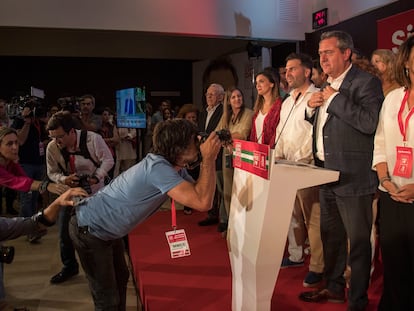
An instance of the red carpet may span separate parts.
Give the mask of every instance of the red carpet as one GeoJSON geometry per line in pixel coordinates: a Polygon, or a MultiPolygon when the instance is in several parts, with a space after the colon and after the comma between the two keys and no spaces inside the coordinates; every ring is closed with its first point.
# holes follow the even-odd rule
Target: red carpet
{"type": "MultiPolygon", "coordinates": [[[[169,247],[164,233],[171,230],[171,213],[162,211],[155,214],[145,222],[137,227],[129,236],[130,254],[136,282],[146,311],[196,311],[214,311],[231,310],[231,270],[226,241],[216,230],[216,226],[201,227],[196,223],[206,217],[206,213],[195,212],[191,215],[184,215],[182,211],[177,211],[177,219],[178,229],[185,229],[190,246],[191,256],[175,259],[170,258],[169,247]]],[[[306,290],[302,286],[303,277],[307,274],[307,266],[303,267],[284,269],[280,271],[272,301],[272,311],[280,310],[295,311],[346,311],[347,304],[310,304],[299,301],[297,297],[300,292],[306,290]]],[[[381,270],[376,268],[369,292],[370,303],[367,311],[376,311],[382,288],[381,270]]]]}

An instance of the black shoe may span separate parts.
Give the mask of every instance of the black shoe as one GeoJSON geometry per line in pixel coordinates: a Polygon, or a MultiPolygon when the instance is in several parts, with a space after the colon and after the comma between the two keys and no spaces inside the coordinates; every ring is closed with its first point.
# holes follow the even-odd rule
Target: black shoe
{"type": "Polygon", "coordinates": [[[78,269],[70,271],[64,270],[63,270],[51,278],[50,283],[55,284],[57,284],[62,283],[79,273],[79,271],[78,269]]]}
{"type": "Polygon", "coordinates": [[[210,217],[206,218],[206,219],[199,222],[198,223],[199,226],[207,226],[217,224],[219,222],[218,218],[213,217],[210,217]]]}
{"type": "Polygon", "coordinates": [[[344,292],[340,293],[334,293],[327,289],[323,289],[321,290],[303,292],[299,295],[299,299],[306,302],[321,303],[323,303],[327,301],[329,302],[336,303],[344,303],[345,301],[345,294],[344,292]]]}
{"type": "Polygon", "coordinates": [[[227,230],[228,224],[223,222],[221,222],[218,224],[217,231],[220,232],[225,232],[227,230]]]}
{"type": "Polygon", "coordinates": [[[45,230],[39,230],[32,233],[28,235],[27,234],[27,239],[31,244],[35,244],[39,242],[39,241],[43,236],[47,234],[47,229],[43,229],[45,230]]]}

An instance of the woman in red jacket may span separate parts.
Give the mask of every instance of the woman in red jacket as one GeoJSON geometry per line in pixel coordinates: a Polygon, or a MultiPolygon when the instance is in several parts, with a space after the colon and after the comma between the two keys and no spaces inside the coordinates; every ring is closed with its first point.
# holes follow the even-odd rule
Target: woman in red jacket
{"type": "Polygon", "coordinates": [[[45,192],[46,190],[59,195],[66,191],[68,187],[62,184],[49,183],[47,179],[42,181],[34,180],[26,175],[22,168],[18,163],[19,144],[16,131],[14,129],[5,127],[0,127],[0,185],[5,187],[24,192],[33,191],[38,191],[41,193],[45,192]]]}
{"type": "Polygon", "coordinates": [[[270,145],[270,148],[274,148],[275,143],[276,129],[279,122],[282,102],[279,92],[279,80],[275,72],[269,69],[265,69],[265,70],[257,74],[255,81],[258,94],[254,107],[254,113],[252,123],[252,128],[250,136],[250,140],[258,143],[270,145]]]}

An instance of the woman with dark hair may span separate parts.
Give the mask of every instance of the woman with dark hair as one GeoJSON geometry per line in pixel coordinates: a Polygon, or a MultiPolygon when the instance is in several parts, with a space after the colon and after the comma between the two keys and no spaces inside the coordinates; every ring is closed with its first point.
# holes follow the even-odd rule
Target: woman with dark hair
{"type": "MultiPolygon", "coordinates": [[[[8,127],[0,127],[0,186],[24,192],[35,191],[42,193],[47,190],[56,194],[63,194],[68,188],[67,186],[53,183],[49,183],[48,179],[41,181],[34,180],[26,175],[22,167],[18,164],[19,144],[16,130],[8,127]]],[[[0,241],[12,239],[27,234],[30,242],[34,242],[43,236],[47,231],[38,229],[37,223],[39,215],[35,214],[34,216],[25,218],[21,217],[12,219],[0,218],[0,241]]],[[[61,197],[54,202],[41,215],[46,215],[50,224],[56,219],[60,204],[65,200],[69,200],[69,196],[61,197]]],[[[5,311],[8,305],[4,300],[5,296],[3,282],[3,270],[0,266],[0,309],[5,311]]],[[[73,202],[65,202],[73,206],[73,202]]],[[[26,310],[25,308],[15,310],[26,310]]],[[[84,194],[82,189],[82,195],[84,194]]]]}
{"type": "Polygon", "coordinates": [[[382,297],[378,309],[382,311],[395,310],[414,310],[414,300],[412,295],[414,288],[414,229],[413,225],[414,213],[414,187],[413,164],[414,132],[414,121],[412,117],[414,106],[414,36],[411,36],[400,46],[396,62],[395,73],[396,81],[403,86],[389,93],[383,103],[374,142],[373,166],[377,173],[380,185],[380,239],[384,271],[384,284],[382,297]]]}
{"type": "Polygon", "coordinates": [[[69,188],[64,185],[53,183],[49,183],[48,179],[41,181],[35,180],[27,176],[20,165],[18,164],[19,144],[16,130],[5,127],[0,127],[0,186],[2,186],[23,192],[34,191],[39,191],[41,194],[47,190],[51,192],[60,195],[69,188]]]}
{"type": "MultiPolygon", "coordinates": [[[[249,137],[252,124],[253,111],[250,109],[245,107],[244,100],[244,96],[241,90],[237,88],[233,88],[226,92],[224,101],[223,114],[218,126],[215,130],[227,129],[230,131],[232,139],[236,139],[245,140],[249,137]]],[[[220,210],[220,222],[218,228],[219,232],[225,232],[227,229],[228,219],[230,211],[230,204],[232,191],[233,177],[234,170],[232,164],[232,149],[230,150],[226,147],[224,147],[223,154],[222,168],[223,172],[223,192],[225,212],[220,210]]]]}
{"type": "Polygon", "coordinates": [[[254,107],[254,113],[252,123],[252,128],[250,136],[250,140],[261,144],[266,144],[273,148],[275,144],[276,128],[279,122],[282,102],[279,92],[279,81],[274,73],[267,69],[257,74],[255,79],[256,83],[256,88],[258,95],[254,107]]]}

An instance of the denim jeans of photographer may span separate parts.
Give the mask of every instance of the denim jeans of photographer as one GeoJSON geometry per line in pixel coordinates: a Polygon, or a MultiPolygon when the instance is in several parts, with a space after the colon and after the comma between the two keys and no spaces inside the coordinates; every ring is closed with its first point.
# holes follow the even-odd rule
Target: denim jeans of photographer
{"type": "Polygon", "coordinates": [[[95,310],[99,311],[103,310],[108,311],[114,311],[125,310],[126,306],[126,294],[129,271],[125,259],[125,249],[123,239],[105,241],[98,238],[89,233],[87,227],[78,227],[76,215],[73,215],[70,220],[69,228],[70,236],[77,251],[84,271],[88,280],[95,306],[95,310]]]}

